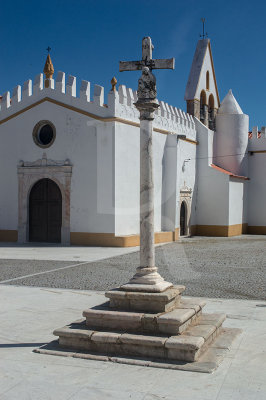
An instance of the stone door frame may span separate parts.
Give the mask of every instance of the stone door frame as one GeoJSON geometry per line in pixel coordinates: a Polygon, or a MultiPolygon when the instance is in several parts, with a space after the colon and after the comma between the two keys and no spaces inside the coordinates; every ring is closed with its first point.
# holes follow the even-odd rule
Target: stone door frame
{"type": "Polygon", "coordinates": [[[180,225],[180,214],[181,206],[182,202],[184,202],[186,207],[186,219],[185,224],[186,228],[186,232],[185,236],[190,236],[191,234],[191,213],[192,193],[192,189],[191,189],[184,185],[180,190],[179,209],[179,227],[180,225]]]}
{"type": "Polygon", "coordinates": [[[32,162],[20,161],[17,169],[18,177],[18,243],[27,243],[29,240],[29,198],[30,192],[34,184],[38,181],[45,178],[50,179],[56,183],[60,189],[62,196],[62,216],[61,239],[61,244],[68,245],[70,244],[70,198],[71,188],[72,166],[69,160],[62,161],[58,161],[47,159],[46,153],[44,153],[42,159],[32,162]]]}

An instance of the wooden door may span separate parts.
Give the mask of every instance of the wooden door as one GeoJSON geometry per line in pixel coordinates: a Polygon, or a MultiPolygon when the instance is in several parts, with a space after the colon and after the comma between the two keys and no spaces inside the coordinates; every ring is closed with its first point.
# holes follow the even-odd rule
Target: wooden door
{"type": "Polygon", "coordinates": [[[36,242],[40,242],[61,243],[62,210],[62,198],[60,190],[56,183],[49,179],[42,179],[34,185],[31,191],[29,201],[29,241],[36,242]]]}
{"type": "Polygon", "coordinates": [[[180,212],[180,236],[182,236],[186,235],[186,206],[184,200],[181,205],[180,212]]]}

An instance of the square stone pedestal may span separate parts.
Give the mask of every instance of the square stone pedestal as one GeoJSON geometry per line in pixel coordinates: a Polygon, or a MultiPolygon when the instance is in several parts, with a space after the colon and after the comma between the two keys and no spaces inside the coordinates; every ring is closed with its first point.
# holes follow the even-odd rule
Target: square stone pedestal
{"type": "Polygon", "coordinates": [[[109,307],[121,310],[129,310],[153,312],[167,312],[172,310],[177,307],[180,301],[181,295],[184,290],[185,290],[185,286],[173,286],[167,289],[163,292],[156,292],[126,291],[119,288],[106,292],[105,296],[110,299],[109,307]]]}

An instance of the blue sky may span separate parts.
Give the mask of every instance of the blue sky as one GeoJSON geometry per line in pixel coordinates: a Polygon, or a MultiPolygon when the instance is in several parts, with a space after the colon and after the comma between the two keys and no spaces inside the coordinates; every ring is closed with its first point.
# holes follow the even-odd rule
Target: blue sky
{"type": "Polygon", "coordinates": [[[188,0],[184,1],[160,0],[104,0],[98,1],[86,0],[56,0],[49,2],[28,0],[23,2],[11,0],[9,2],[0,0],[1,12],[1,29],[0,94],[29,79],[42,72],[48,44],[52,49],[51,55],[55,71],[62,71],[77,76],[78,82],[82,79],[105,86],[105,96],[110,87],[110,79],[115,75],[119,83],[136,89],[139,72],[127,72],[119,73],[119,60],[133,60],[141,58],[141,41],[143,36],[151,36],[155,48],[153,54],[155,58],[176,58],[176,70],[157,71],[158,98],[185,110],[184,93],[195,48],[201,32],[201,17],[206,17],[206,29],[211,40],[214,63],[220,98],[223,99],[230,87],[243,110],[250,115],[250,126],[259,125],[266,125],[266,98],[265,94],[266,78],[266,36],[265,29],[266,1],[202,1],[188,0]]]}

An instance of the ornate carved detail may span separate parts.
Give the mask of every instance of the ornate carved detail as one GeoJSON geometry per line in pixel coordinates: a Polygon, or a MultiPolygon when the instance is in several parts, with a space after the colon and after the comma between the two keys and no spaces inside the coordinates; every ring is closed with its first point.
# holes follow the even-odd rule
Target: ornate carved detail
{"type": "Polygon", "coordinates": [[[190,196],[191,198],[192,190],[192,189],[188,187],[184,184],[184,185],[180,190],[180,195],[185,196],[190,196]]]}
{"type": "Polygon", "coordinates": [[[35,161],[31,162],[21,160],[18,166],[21,167],[47,167],[52,166],[50,167],[59,166],[71,166],[70,160],[69,159],[63,160],[65,161],[60,160],[58,161],[50,159],[47,159],[47,157],[46,153],[43,153],[42,159],[39,159],[35,161]]]}

